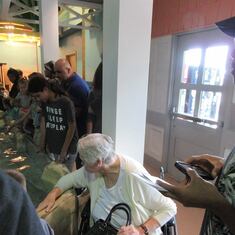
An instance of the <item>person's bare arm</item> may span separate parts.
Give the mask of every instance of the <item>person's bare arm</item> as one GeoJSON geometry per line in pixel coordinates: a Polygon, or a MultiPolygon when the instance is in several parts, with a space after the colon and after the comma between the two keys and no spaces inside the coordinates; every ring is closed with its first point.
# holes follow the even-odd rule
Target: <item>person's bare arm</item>
{"type": "Polygon", "coordinates": [[[63,162],[67,154],[68,149],[74,135],[74,134],[76,127],[76,123],[74,120],[73,122],[69,122],[68,124],[68,128],[65,139],[63,146],[61,150],[59,161],[59,162],[63,162]]]}
{"type": "Polygon", "coordinates": [[[74,108],[76,117],[79,118],[80,117],[82,112],[82,108],[80,107],[75,106],[77,107],[74,108]]]}
{"type": "Polygon", "coordinates": [[[44,209],[47,211],[45,212],[50,212],[52,209],[54,205],[56,200],[63,192],[60,188],[56,187],[46,196],[46,198],[38,205],[37,210],[38,211],[40,211],[44,209]]]}
{"type": "Polygon", "coordinates": [[[86,127],[87,125],[87,134],[91,134],[93,129],[93,124],[92,120],[88,120],[87,123],[86,127]]]}
{"type": "Polygon", "coordinates": [[[42,116],[41,118],[40,127],[40,151],[43,151],[44,153],[45,149],[45,140],[46,136],[45,121],[45,117],[42,116]]]}
{"type": "Polygon", "coordinates": [[[187,159],[186,160],[187,163],[199,165],[201,167],[209,173],[215,178],[219,175],[219,173],[223,167],[224,163],[224,159],[218,156],[206,154],[202,154],[200,155],[196,155],[192,156],[187,159]]]}
{"type": "Polygon", "coordinates": [[[14,127],[19,125],[25,121],[29,116],[31,113],[31,109],[30,109],[26,112],[28,113],[26,113],[19,119],[13,124],[7,128],[6,132],[10,132],[13,127],[14,129],[14,127]]]}
{"type": "Polygon", "coordinates": [[[190,169],[186,171],[190,177],[190,181],[183,185],[178,186],[170,184],[164,181],[158,180],[158,184],[169,191],[164,193],[164,195],[168,196],[182,203],[184,206],[189,207],[203,208],[207,209],[211,211],[216,215],[221,218],[222,221],[230,228],[231,232],[235,233],[235,226],[233,216],[230,216],[235,214],[235,208],[231,205],[229,203],[220,193],[215,186],[211,183],[202,179],[194,170],[190,169]]]}

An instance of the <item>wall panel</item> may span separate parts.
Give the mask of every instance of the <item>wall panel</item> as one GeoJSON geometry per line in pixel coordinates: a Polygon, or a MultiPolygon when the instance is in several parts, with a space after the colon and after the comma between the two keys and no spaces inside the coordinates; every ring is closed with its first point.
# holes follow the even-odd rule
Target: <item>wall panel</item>
{"type": "Polygon", "coordinates": [[[235,16],[235,0],[154,0],[153,17],[152,33],[152,37],[155,37],[193,30],[211,26],[216,22],[230,17],[235,16]]]}

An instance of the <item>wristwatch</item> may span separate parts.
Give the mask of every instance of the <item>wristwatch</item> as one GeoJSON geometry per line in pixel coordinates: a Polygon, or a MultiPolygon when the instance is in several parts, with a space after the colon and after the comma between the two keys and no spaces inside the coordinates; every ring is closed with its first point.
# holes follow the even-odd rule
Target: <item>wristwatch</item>
{"type": "Polygon", "coordinates": [[[140,225],[140,226],[143,230],[145,235],[149,235],[149,232],[147,227],[143,224],[140,225]]]}

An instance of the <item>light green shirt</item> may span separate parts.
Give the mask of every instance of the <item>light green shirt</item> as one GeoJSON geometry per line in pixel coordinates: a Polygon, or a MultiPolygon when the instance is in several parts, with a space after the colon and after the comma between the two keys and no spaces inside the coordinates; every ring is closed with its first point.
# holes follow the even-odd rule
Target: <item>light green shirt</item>
{"type": "MultiPolygon", "coordinates": [[[[130,206],[132,214],[132,223],[134,226],[138,226],[147,221],[151,217],[155,219],[159,222],[161,226],[171,219],[176,213],[176,205],[171,199],[166,197],[162,195],[159,191],[147,184],[139,178],[131,173],[137,173],[149,175],[145,168],[138,162],[133,159],[127,157],[123,157],[124,180],[122,189],[124,197],[126,201],[125,202],[130,206]]],[[[93,210],[94,206],[97,201],[99,193],[99,190],[105,186],[105,183],[102,175],[98,174],[97,175],[87,172],[84,167],[80,168],[80,169],[62,177],[58,182],[55,187],[58,187],[64,191],[65,191],[73,187],[79,188],[80,187],[86,187],[90,190],[91,204],[91,213],[93,210]]],[[[162,234],[160,228],[148,234],[152,235],[157,235],[162,234]]],[[[93,224],[92,218],[89,225],[93,224]]]]}

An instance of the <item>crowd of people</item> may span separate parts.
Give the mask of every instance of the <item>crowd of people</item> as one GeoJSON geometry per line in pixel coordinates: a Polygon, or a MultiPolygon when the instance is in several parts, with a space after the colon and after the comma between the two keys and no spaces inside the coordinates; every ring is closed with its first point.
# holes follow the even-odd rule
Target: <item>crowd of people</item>
{"type": "Polygon", "coordinates": [[[21,71],[11,68],[8,70],[7,75],[12,84],[13,84],[8,94],[6,89],[2,85],[1,96],[1,108],[16,121],[7,127],[7,132],[16,126],[23,132],[33,136],[36,129],[40,129],[40,137],[39,150],[44,152],[47,151],[51,159],[65,163],[71,171],[80,167],[82,163],[76,150],[78,138],[88,133],[96,132],[101,133],[102,97],[102,62],[98,67],[95,73],[91,91],[86,81],[81,78],[78,74],[73,71],[71,66],[67,60],[61,58],[57,62],[50,61],[44,65],[44,75],[36,72],[32,73],[26,79],[21,71]],[[57,145],[53,144],[55,140],[57,145]]]}
{"type": "MultiPolygon", "coordinates": [[[[140,180],[134,173],[150,175],[145,168],[136,161],[126,156],[117,154],[114,150],[114,143],[110,137],[102,134],[102,62],[96,69],[91,92],[86,82],[76,73],[72,69],[68,61],[64,59],[60,59],[54,63],[50,62],[46,63],[44,75],[36,72],[29,75],[27,79],[20,75],[17,70],[9,78],[13,85],[10,91],[11,96],[3,97],[3,105],[8,102],[9,106],[4,106],[6,112],[16,108],[18,112],[16,121],[12,126],[8,127],[7,131],[16,126],[26,133],[39,128],[40,136],[39,151],[43,152],[47,151],[51,160],[65,164],[72,173],[62,178],[39,206],[37,210],[45,209],[49,212],[58,197],[69,188],[86,188],[90,191],[91,211],[90,225],[100,218],[104,219],[112,207],[119,202],[125,202],[131,207],[132,215],[132,224],[124,227],[122,214],[117,213],[114,217],[114,226],[120,229],[118,234],[142,234],[146,231],[150,234],[161,234],[161,227],[176,214],[176,206],[174,202],[149,185],[140,180]],[[30,122],[32,128],[28,128],[30,122]]],[[[52,230],[42,222],[45,235],[52,230]]],[[[16,172],[13,176],[20,176],[16,172]]],[[[16,178],[25,179],[21,176],[16,178]]]]}
{"type": "MultiPolygon", "coordinates": [[[[181,202],[186,206],[204,208],[206,211],[200,235],[230,235],[235,234],[235,227],[233,219],[234,209],[235,150],[233,150],[226,161],[222,157],[207,155],[191,156],[186,162],[199,165],[217,179],[215,184],[202,179],[192,168],[187,170],[187,180],[176,186],[161,180],[156,182],[167,191],[161,192],[137,176],[142,175],[151,178],[147,170],[139,163],[133,159],[115,152],[113,140],[108,136],[102,133],[102,62],[98,67],[94,76],[93,88],[91,92],[86,82],[77,74],[73,71],[68,61],[60,58],[58,61],[45,64],[45,75],[38,73],[31,74],[28,79],[24,78],[22,73],[14,69],[9,69],[8,76],[13,85],[9,93],[2,92],[2,109],[6,111],[17,108],[17,120],[14,125],[20,125],[23,132],[31,131],[27,128],[27,124],[31,118],[34,129],[40,128],[41,139],[39,147],[40,151],[48,151],[50,158],[54,161],[65,164],[71,172],[60,179],[52,190],[38,206],[38,210],[43,210],[50,213],[57,199],[67,190],[71,188],[87,188],[90,193],[90,227],[99,219],[105,219],[113,206],[121,202],[129,205],[132,213],[132,225],[126,225],[122,213],[116,212],[112,220],[113,225],[118,229],[118,235],[136,235],[149,234],[153,235],[162,234],[161,227],[176,215],[176,206],[172,198],[181,202]]],[[[0,209],[0,234],[17,234],[17,231],[25,231],[21,234],[53,234],[53,231],[45,221],[39,220],[25,190],[25,181],[23,177],[15,172],[0,172],[0,182],[2,186],[0,193],[0,209]],[[9,176],[17,180],[24,187],[19,187],[9,176]],[[12,221],[11,226],[5,221],[12,221]]],[[[235,62],[233,66],[235,70],[235,62]]]]}

